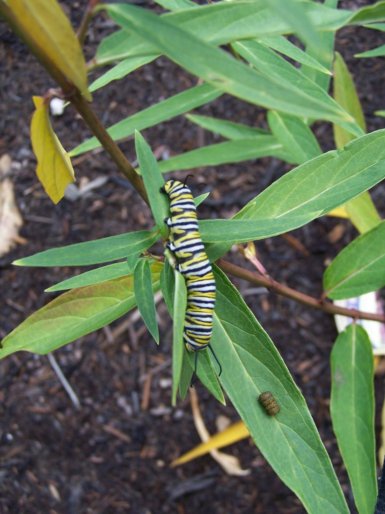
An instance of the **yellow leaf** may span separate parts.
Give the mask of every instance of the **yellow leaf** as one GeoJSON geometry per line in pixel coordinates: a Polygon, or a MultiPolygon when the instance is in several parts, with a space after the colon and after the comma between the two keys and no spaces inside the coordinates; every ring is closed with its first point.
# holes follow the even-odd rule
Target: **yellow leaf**
{"type": "Polygon", "coordinates": [[[249,432],[243,422],[239,421],[221,432],[211,437],[208,441],[197,446],[193,449],[172,462],[172,466],[175,466],[183,464],[208,453],[214,449],[218,449],[227,446],[250,436],[249,432]]]}
{"type": "Polygon", "coordinates": [[[36,109],[32,117],[31,126],[31,138],[32,146],[38,162],[36,171],[38,178],[42,184],[47,194],[55,204],[59,202],[64,195],[65,189],[68,184],[74,181],[74,171],[69,156],[62,146],[52,128],[49,117],[48,110],[48,106],[42,97],[33,97],[34,104],[36,109]]]}
{"type": "Polygon", "coordinates": [[[43,63],[47,67],[55,67],[65,76],[68,81],[77,87],[87,100],[91,100],[91,96],[88,90],[86,64],[79,41],[67,17],[56,0],[0,0],[0,11],[18,34],[22,37],[33,52],[43,63]]]}

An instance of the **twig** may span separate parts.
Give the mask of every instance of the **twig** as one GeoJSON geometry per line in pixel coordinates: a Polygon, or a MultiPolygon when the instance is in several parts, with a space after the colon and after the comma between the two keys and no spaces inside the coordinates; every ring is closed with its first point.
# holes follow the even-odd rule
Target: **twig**
{"type": "Polygon", "coordinates": [[[216,262],[222,270],[232,275],[258,285],[263,286],[270,290],[275,292],[280,295],[290,298],[304,305],[332,314],[337,314],[350,317],[354,319],[364,319],[385,323],[385,316],[380,314],[366,312],[355,309],[351,309],[338,306],[328,301],[318,299],[289,287],[276,281],[268,276],[264,276],[258,273],[250,271],[222,259],[216,262]]]}
{"type": "Polygon", "coordinates": [[[82,19],[79,28],[77,32],[78,39],[81,46],[84,44],[85,38],[87,33],[88,27],[92,18],[94,9],[97,4],[98,4],[100,0],[89,0],[82,19]]]}
{"type": "Polygon", "coordinates": [[[48,353],[47,357],[61,384],[67,393],[72,402],[76,409],[80,409],[80,402],[76,394],[68,381],[64,375],[60,367],[52,353],[48,353]]]}

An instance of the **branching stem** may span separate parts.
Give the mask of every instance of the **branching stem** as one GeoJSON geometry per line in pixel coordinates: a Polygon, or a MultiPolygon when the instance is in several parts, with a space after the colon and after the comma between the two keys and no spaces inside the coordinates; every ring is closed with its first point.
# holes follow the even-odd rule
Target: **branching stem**
{"type": "Polygon", "coordinates": [[[262,286],[280,295],[294,300],[304,305],[332,314],[337,314],[350,317],[354,319],[364,319],[385,323],[385,316],[380,314],[372,313],[341,307],[325,300],[321,300],[296,290],[276,281],[271,277],[262,275],[257,272],[250,271],[220,258],[217,263],[222,270],[229,274],[246,280],[254,284],[262,286]]]}

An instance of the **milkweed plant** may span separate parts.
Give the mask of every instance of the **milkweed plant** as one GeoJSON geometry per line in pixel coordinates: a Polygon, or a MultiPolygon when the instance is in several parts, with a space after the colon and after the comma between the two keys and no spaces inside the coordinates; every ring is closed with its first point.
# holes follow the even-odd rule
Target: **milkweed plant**
{"type": "MultiPolygon", "coordinates": [[[[0,15],[23,40],[58,85],[35,96],[30,138],[37,161],[37,177],[55,205],[75,176],[70,159],[103,147],[118,169],[152,210],[153,228],[47,250],[15,261],[16,266],[95,266],[90,270],[54,285],[49,291],[66,291],[27,318],[1,341],[0,359],[22,350],[44,355],[106,325],[137,307],[152,337],[159,342],[154,294],[160,290],[173,320],[172,402],[185,397],[194,374],[218,401],[230,400],[252,436],[254,442],[281,480],[297,495],[307,512],[314,514],[341,514],[350,512],[336,475],[303,396],[272,341],[229,278],[238,277],[314,308],[352,318],[352,322],[337,337],[331,355],[331,416],[337,441],[349,478],[358,513],[373,514],[377,495],[374,419],[373,352],[368,334],[357,322],[363,318],[384,323],[383,315],[346,308],[332,302],[375,291],[385,285],[385,226],[368,191],[385,178],[385,129],[368,133],[353,81],[343,58],[333,50],[336,31],[348,26],[385,31],[385,1],[353,11],[338,8],[336,0],[222,0],[201,5],[191,0],[155,0],[156,8],[90,0],[76,34],[56,0],[0,0],[0,15]],[[232,247],[284,234],[329,213],[348,218],[360,233],[328,266],[323,277],[323,295],[319,298],[306,295],[274,281],[257,263],[255,270],[232,263],[228,253],[232,247]],[[179,210],[170,216],[171,193],[161,193],[172,172],[187,170],[196,175],[201,168],[273,156],[292,167],[228,219],[199,219],[199,205],[207,195],[187,199],[183,180],[177,201],[179,210]],[[93,109],[92,94],[113,81],[119,80],[163,56],[198,79],[198,83],[106,128],[93,109]],[[190,122],[223,137],[223,141],[157,161],[141,131],[184,114],[190,122]],[[53,96],[71,104],[94,135],[66,153],[50,124],[49,106],[53,96]],[[267,129],[190,112],[226,95],[266,111],[267,129]],[[82,49],[89,25],[98,17],[108,17],[115,25],[114,31],[102,39],[93,58],[86,64],[82,49]],[[323,153],[311,125],[318,120],[332,123],[336,149],[323,153]],[[131,164],[116,142],[134,137],[138,166],[131,164]],[[152,247],[159,240],[166,250],[155,254],[152,247]],[[94,70],[103,67],[108,69],[92,81],[94,70]]],[[[384,45],[357,56],[362,59],[385,54],[384,45]]]]}

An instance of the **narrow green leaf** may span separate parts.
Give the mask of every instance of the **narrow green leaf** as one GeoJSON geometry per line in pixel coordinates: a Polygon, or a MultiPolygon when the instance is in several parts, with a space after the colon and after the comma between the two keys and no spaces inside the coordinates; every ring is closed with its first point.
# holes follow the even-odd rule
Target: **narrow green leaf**
{"type": "MultiPolygon", "coordinates": [[[[334,97],[341,106],[354,117],[359,126],[366,132],[366,124],[360,101],[355,86],[353,79],[341,55],[336,53],[334,65],[334,97]]],[[[364,232],[376,226],[380,221],[380,217],[368,192],[366,192],[349,202],[344,206],[352,222],[360,232],[364,232]]],[[[337,125],[333,125],[334,137],[337,148],[341,148],[355,137],[337,125]]]]}
{"type": "Polygon", "coordinates": [[[165,173],[178,170],[184,170],[207,166],[214,166],[222,164],[240,162],[259,158],[267,156],[283,156],[282,145],[280,145],[274,137],[262,135],[249,139],[239,139],[210,145],[186,152],[159,163],[159,167],[162,173],[165,173]]]}
{"type": "Polygon", "coordinates": [[[295,67],[268,47],[255,41],[245,41],[232,44],[235,51],[254,66],[259,74],[269,78],[274,83],[279,84],[287,90],[302,97],[303,102],[308,106],[308,101],[317,103],[319,110],[317,116],[309,112],[305,113],[301,105],[293,105],[292,109],[282,108],[276,108],[266,105],[264,106],[298,116],[311,117],[320,117],[326,119],[334,118],[334,122],[343,126],[348,130],[352,131],[355,135],[362,135],[362,131],[354,122],[353,118],[339,107],[337,103],[320,87],[305,76],[295,67]],[[332,112],[333,110],[334,114],[326,114],[332,112]]]}
{"type": "Polygon", "coordinates": [[[133,277],[134,279],[134,290],[136,302],[140,313],[147,328],[157,343],[159,345],[159,333],[156,315],[156,311],[153,292],[151,268],[148,259],[140,259],[135,268],[133,277]]]}
{"type": "Polygon", "coordinates": [[[156,3],[161,6],[170,11],[181,10],[183,9],[197,7],[197,4],[189,0],[155,0],[155,4],[156,3]]]}
{"type": "MultiPolygon", "coordinates": [[[[330,70],[324,66],[316,59],[283,36],[275,36],[261,39],[260,42],[265,45],[299,63],[307,66],[323,74],[331,76],[332,74],[330,70]]],[[[324,34],[319,34],[320,39],[324,34]]]]}
{"type": "Polygon", "coordinates": [[[300,118],[273,111],[268,111],[268,120],[269,126],[273,134],[281,144],[287,154],[290,158],[290,162],[300,164],[320,155],[322,152],[317,140],[308,125],[300,118]]]}
{"type": "Polygon", "coordinates": [[[264,135],[268,135],[267,131],[262,129],[256,128],[226,120],[200,115],[192,115],[188,114],[186,116],[189,120],[205,129],[231,140],[240,139],[248,139],[264,135]]]}
{"type": "Polygon", "coordinates": [[[163,297],[171,317],[173,316],[174,293],[175,287],[175,281],[174,270],[170,265],[167,259],[165,259],[160,278],[160,285],[163,297]]]}
{"type": "Polygon", "coordinates": [[[126,260],[122,262],[115,263],[85,272],[60,282],[46,289],[45,292],[53,292],[83,287],[93,285],[131,274],[126,260]]]}
{"type": "Polygon", "coordinates": [[[190,362],[189,356],[187,351],[183,351],[183,356],[182,371],[179,384],[179,396],[183,401],[186,397],[192,382],[194,372],[190,362]]]}
{"type": "Polygon", "coordinates": [[[131,56],[120,62],[112,68],[96,79],[89,87],[90,92],[93,92],[105,86],[113,81],[118,80],[126,76],[135,70],[154,60],[158,57],[158,54],[151,54],[143,56],[142,55],[136,56],[131,56]]]}
{"type": "Polygon", "coordinates": [[[142,176],[153,216],[156,224],[162,234],[167,235],[168,229],[163,220],[168,216],[169,210],[168,202],[165,195],[161,193],[160,189],[164,186],[164,181],[159,169],[157,162],[149,146],[141,134],[137,131],[135,131],[135,143],[136,153],[142,176]]]}
{"type": "Polygon", "coordinates": [[[374,113],[376,116],[385,117],[385,110],[377,110],[379,111],[375,111],[374,113]]]}
{"type": "Polygon", "coordinates": [[[129,274],[133,274],[135,268],[138,261],[140,257],[141,252],[136,252],[138,253],[134,253],[128,256],[126,260],[126,265],[129,271],[129,274]]]}
{"type": "MultiPolygon", "coordinates": [[[[272,235],[297,228],[326,213],[360,194],[385,178],[385,130],[379,130],[363,136],[349,143],[344,149],[327,152],[297,167],[276,181],[250,202],[234,216],[233,220],[247,220],[255,222],[255,229],[251,225],[227,227],[229,245],[232,241],[233,229],[238,231],[238,241],[242,232],[252,240],[254,235],[256,238],[267,237],[269,231],[272,235]]],[[[222,237],[224,227],[220,227],[221,223],[229,223],[225,220],[208,220],[199,222],[202,236],[206,242],[216,240],[215,231],[222,237]]],[[[210,252],[211,256],[217,258],[227,251],[228,247],[211,247],[210,252]]]]}
{"type": "Polygon", "coordinates": [[[385,55],[385,45],[381,45],[377,47],[367,51],[356,54],[355,55],[356,58],[369,58],[380,57],[385,55]]]}
{"type": "MultiPolygon", "coordinates": [[[[111,126],[108,131],[113,140],[119,141],[132,135],[135,130],[142,130],[180,115],[200,106],[208,103],[222,95],[222,92],[207,84],[194,87],[151,106],[111,126]]],[[[82,143],[71,151],[68,155],[75,156],[102,146],[95,136],[82,143]]]]}
{"type": "Polygon", "coordinates": [[[374,418],[373,355],[371,343],[365,330],[358,325],[352,324],[338,336],[331,354],[332,385],[331,392],[331,412],[333,427],[337,440],[351,483],[356,506],[360,514],[372,514],[376,503],[377,489],[374,418]]]}
{"type": "Polygon", "coordinates": [[[57,248],[53,248],[33,255],[16,260],[13,264],[23,266],[45,267],[60,266],[81,266],[90,265],[122,259],[130,255],[139,253],[149,248],[158,238],[160,234],[156,231],[143,231],[131,232],[90,241],[57,248]]]}
{"type": "MultiPolygon", "coordinates": [[[[289,87],[279,79],[272,79],[255,71],[232,57],[227,53],[206,43],[191,33],[181,29],[168,21],[165,16],[160,17],[146,10],[132,6],[115,4],[105,6],[110,16],[128,31],[132,31],[151,42],[158,50],[187,70],[221,90],[254,104],[298,115],[308,116],[344,123],[357,133],[355,126],[349,115],[343,112],[333,100],[327,96],[321,101],[316,97],[307,94],[300,88],[296,88],[293,84],[289,87]],[[196,59],[196,55],[200,55],[201,59],[196,59]]],[[[186,13],[188,9],[180,12],[186,13]]]]}
{"type": "Polygon", "coordinates": [[[173,309],[173,349],[172,353],[173,357],[172,362],[172,374],[173,378],[172,391],[172,404],[176,405],[176,399],[182,372],[183,358],[183,354],[185,350],[183,341],[184,323],[187,301],[187,291],[184,277],[175,270],[175,289],[173,309]]]}
{"type": "MultiPolygon", "coordinates": [[[[335,29],[327,32],[323,32],[319,34],[320,40],[320,45],[316,48],[306,48],[306,54],[320,62],[325,68],[331,71],[333,64],[334,53],[335,29]]],[[[320,72],[304,64],[301,68],[301,72],[314,82],[320,86],[323,90],[328,91],[331,77],[320,72]]],[[[333,9],[330,10],[336,10],[338,0],[324,0],[323,6],[333,9]]]]}
{"type": "Polygon", "coordinates": [[[194,198],[194,202],[196,207],[203,203],[210,194],[210,192],[206,192],[208,193],[204,193],[194,198]]]}
{"type": "Polygon", "coordinates": [[[385,220],[368,232],[364,233],[343,249],[327,268],[324,275],[324,288],[328,296],[333,299],[337,299],[348,298],[358,296],[367,292],[377,290],[385,285],[385,220]]]}
{"type": "Polygon", "coordinates": [[[314,48],[319,47],[321,43],[320,38],[306,12],[305,4],[294,0],[265,0],[265,4],[273,11],[277,13],[281,19],[290,24],[290,25],[294,31],[309,47],[314,48]]]}
{"type": "Polygon", "coordinates": [[[355,12],[349,21],[349,24],[365,24],[380,21],[385,21],[385,1],[382,0],[372,5],[362,8],[355,12]]]}
{"type": "Polygon", "coordinates": [[[200,381],[206,388],[221,404],[225,405],[226,403],[224,396],[218,377],[218,364],[213,360],[211,358],[210,350],[207,349],[196,352],[185,352],[189,361],[189,367],[195,371],[200,381]]]}
{"type": "MultiPolygon", "coordinates": [[[[273,14],[265,1],[241,2],[232,2],[224,1],[172,13],[168,13],[161,16],[162,19],[192,33],[198,38],[214,45],[224,45],[236,41],[293,33],[293,29],[287,21],[280,16],[273,14]]],[[[102,65],[136,55],[147,55],[155,52],[156,48],[150,40],[141,38],[140,35],[120,30],[104,38],[99,46],[94,60],[96,65],[102,65]]],[[[334,31],[348,23],[352,15],[350,11],[339,9],[332,9],[316,3],[304,2],[303,7],[312,25],[319,30],[334,31]]]]}
{"type": "Polygon", "coordinates": [[[223,370],[220,380],[225,391],[249,430],[256,445],[283,482],[299,497],[307,512],[314,514],[345,514],[349,512],[326,450],[321,441],[304,399],[270,338],[257,321],[239,294],[223,273],[216,271],[217,301],[212,346],[221,363],[223,370]],[[258,402],[258,396],[265,391],[271,391],[280,405],[280,412],[275,416],[268,416],[258,402]]]}
{"type": "Polygon", "coordinates": [[[369,29],[378,30],[382,32],[384,32],[385,30],[385,23],[369,23],[371,24],[363,25],[364,27],[369,29]]]}
{"type": "MultiPolygon", "coordinates": [[[[125,277],[67,292],[34,313],[3,339],[0,351],[0,359],[18,351],[27,351],[40,354],[46,354],[58,348],[98,329],[121,317],[135,306],[135,300],[132,277],[125,277]]],[[[156,263],[152,265],[152,287],[155,292],[159,287],[160,265],[156,263]]]]}

